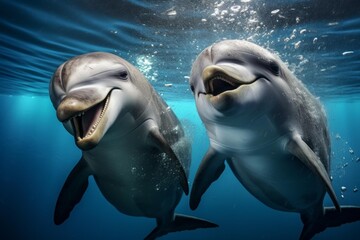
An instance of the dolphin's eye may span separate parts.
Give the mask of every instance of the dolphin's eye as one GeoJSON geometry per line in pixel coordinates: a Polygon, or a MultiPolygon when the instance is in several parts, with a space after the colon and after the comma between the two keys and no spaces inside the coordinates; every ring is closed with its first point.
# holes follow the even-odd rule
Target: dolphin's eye
{"type": "Polygon", "coordinates": [[[269,64],[269,68],[272,73],[277,76],[279,76],[280,72],[280,71],[279,67],[277,63],[273,61],[272,60],[269,64]]]}
{"type": "Polygon", "coordinates": [[[190,88],[193,93],[194,93],[194,86],[192,85],[190,85],[190,88]]]}
{"type": "Polygon", "coordinates": [[[117,77],[123,80],[126,80],[128,77],[128,75],[127,71],[120,71],[122,72],[118,72],[116,75],[117,77]]]}

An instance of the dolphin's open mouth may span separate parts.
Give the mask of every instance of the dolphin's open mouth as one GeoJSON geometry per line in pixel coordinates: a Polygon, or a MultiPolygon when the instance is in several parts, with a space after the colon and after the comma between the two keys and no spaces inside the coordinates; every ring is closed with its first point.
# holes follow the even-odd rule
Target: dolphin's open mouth
{"type": "Polygon", "coordinates": [[[110,97],[110,93],[109,93],[106,98],[102,101],[87,109],[77,113],[75,116],[70,119],[72,125],[74,130],[74,134],[76,141],[80,141],[91,136],[94,133],[103,117],[107,109],[110,97]]]}
{"type": "Polygon", "coordinates": [[[253,83],[256,79],[256,77],[248,71],[241,72],[236,69],[232,67],[226,66],[211,65],[207,67],[203,70],[202,76],[204,83],[206,94],[209,94],[213,96],[216,96],[228,91],[231,91],[237,89],[243,85],[249,84],[253,83]]]}
{"type": "Polygon", "coordinates": [[[226,91],[234,90],[241,86],[242,84],[239,82],[232,81],[232,80],[233,79],[224,77],[225,76],[217,75],[219,76],[215,76],[207,81],[207,84],[205,85],[206,89],[206,92],[211,95],[216,96],[226,91]]]}

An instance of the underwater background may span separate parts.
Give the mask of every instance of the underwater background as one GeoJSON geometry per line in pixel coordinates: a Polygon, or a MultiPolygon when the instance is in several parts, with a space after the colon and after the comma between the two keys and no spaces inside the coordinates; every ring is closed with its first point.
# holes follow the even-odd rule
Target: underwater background
{"type": "MultiPolygon", "coordinates": [[[[71,57],[88,52],[103,51],[119,55],[137,67],[146,77],[179,117],[193,144],[192,162],[189,180],[191,186],[197,168],[209,145],[205,129],[198,116],[188,82],[192,62],[203,49],[215,42],[225,39],[245,39],[256,43],[278,54],[294,73],[324,105],[327,113],[332,144],[331,176],[334,188],[341,205],[360,205],[360,105],[360,2],[356,0],[250,0],[228,1],[214,0],[186,1],[172,0],[168,1],[60,0],[0,0],[0,239],[143,239],[155,226],[155,220],[141,217],[131,217],[118,212],[101,194],[92,178],[84,197],[64,224],[57,226],[53,223],[53,212],[59,192],[68,174],[80,158],[81,152],[76,148],[73,138],[56,118],[56,114],[48,96],[48,84],[56,68],[71,57]]],[[[189,198],[184,196],[175,211],[179,213],[201,217],[219,224],[219,228],[179,232],[166,235],[160,239],[297,239],[303,227],[299,214],[277,211],[262,204],[243,188],[227,167],[218,181],[213,184],[205,194],[197,211],[191,211],[188,204],[189,198]]],[[[358,239],[360,232],[360,222],[327,229],[313,239],[358,239]]],[[[333,206],[327,195],[323,204],[333,206]]]]}

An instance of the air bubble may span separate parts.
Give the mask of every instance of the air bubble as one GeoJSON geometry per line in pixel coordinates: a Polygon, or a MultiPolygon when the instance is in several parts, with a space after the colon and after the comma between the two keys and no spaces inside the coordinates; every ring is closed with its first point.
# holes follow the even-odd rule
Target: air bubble
{"type": "Polygon", "coordinates": [[[236,13],[240,11],[241,7],[238,5],[233,5],[235,6],[231,6],[230,9],[232,12],[236,13]]]}
{"type": "Polygon", "coordinates": [[[350,148],[349,151],[350,154],[354,154],[354,150],[350,148]]]}
{"type": "Polygon", "coordinates": [[[176,16],[177,14],[176,10],[171,10],[167,12],[167,15],[170,16],[176,16]]]}
{"type": "Polygon", "coordinates": [[[215,3],[217,7],[220,7],[224,5],[224,1],[219,2],[221,3],[215,3]]]}
{"type": "Polygon", "coordinates": [[[276,9],[270,12],[272,13],[270,14],[274,15],[280,12],[280,9],[276,9]]]}
{"type": "Polygon", "coordinates": [[[227,14],[228,14],[228,10],[222,10],[221,12],[221,16],[223,16],[227,14]]]}

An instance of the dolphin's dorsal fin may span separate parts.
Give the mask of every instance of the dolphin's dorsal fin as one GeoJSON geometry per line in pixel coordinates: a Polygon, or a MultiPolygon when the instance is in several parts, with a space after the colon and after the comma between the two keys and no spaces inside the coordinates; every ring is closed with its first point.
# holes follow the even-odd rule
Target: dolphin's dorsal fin
{"type": "Polygon", "coordinates": [[[212,183],[218,179],[224,170],[225,166],[224,162],[226,157],[222,155],[215,150],[211,146],[203,158],[199,167],[196,173],[195,177],[190,196],[190,209],[195,210],[198,206],[202,196],[212,183]]]}
{"type": "Polygon", "coordinates": [[[296,136],[289,140],[286,146],[287,150],[296,157],[312,171],[320,177],[324,183],[327,191],[334,204],[335,208],[340,211],[340,205],[337,199],[336,195],[334,191],[328,174],[323,164],[319,158],[307,144],[302,140],[300,136],[296,136]]]}
{"type": "Polygon", "coordinates": [[[182,164],[164,137],[160,132],[158,127],[152,127],[149,132],[148,136],[151,143],[155,145],[161,151],[167,154],[170,158],[174,168],[176,169],[176,173],[180,174],[179,175],[180,184],[185,194],[188,195],[189,191],[189,189],[186,172],[182,164]]]}
{"type": "Polygon", "coordinates": [[[72,210],[78,202],[79,203],[88,186],[88,178],[91,173],[90,169],[87,164],[83,157],[80,160],[72,170],[65,182],[58,197],[55,209],[54,217],[54,221],[56,225],[62,224],[69,216],[72,210]]]}

